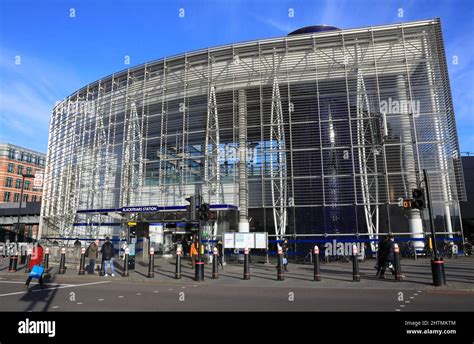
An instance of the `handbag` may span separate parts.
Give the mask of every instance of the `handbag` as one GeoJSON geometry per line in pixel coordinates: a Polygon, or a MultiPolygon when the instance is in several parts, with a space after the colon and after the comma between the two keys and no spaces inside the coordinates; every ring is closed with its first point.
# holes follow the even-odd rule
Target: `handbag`
{"type": "Polygon", "coordinates": [[[36,278],[40,279],[44,271],[44,267],[43,267],[39,265],[34,265],[29,275],[29,277],[36,278]]]}
{"type": "Polygon", "coordinates": [[[283,265],[287,265],[288,263],[288,262],[287,258],[283,258],[283,265]]]}

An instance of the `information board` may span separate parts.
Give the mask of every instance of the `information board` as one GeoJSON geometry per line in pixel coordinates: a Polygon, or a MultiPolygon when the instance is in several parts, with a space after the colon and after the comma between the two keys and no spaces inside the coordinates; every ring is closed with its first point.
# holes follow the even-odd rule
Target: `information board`
{"type": "Polygon", "coordinates": [[[251,233],[241,232],[233,232],[229,233],[223,233],[224,243],[224,248],[228,248],[242,249],[246,248],[253,249],[267,249],[268,237],[267,232],[255,232],[251,233]]]}

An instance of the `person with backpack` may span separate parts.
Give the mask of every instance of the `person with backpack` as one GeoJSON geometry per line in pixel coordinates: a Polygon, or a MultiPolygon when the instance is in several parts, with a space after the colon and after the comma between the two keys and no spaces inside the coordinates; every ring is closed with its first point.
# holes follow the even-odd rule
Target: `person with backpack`
{"type": "Polygon", "coordinates": [[[104,276],[106,277],[108,276],[107,271],[107,263],[109,263],[110,267],[111,276],[113,277],[115,276],[114,271],[113,259],[115,255],[114,251],[114,247],[112,243],[110,241],[109,237],[106,237],[106,241],[105,242],[102,246],[101,253],[102,251],[102,260],[103,264],[104,276]]]}
{"type": "Polygon", "coordinates": [[[29,274],[25,284],[25,289],[29,290],[29,285],[33,277],[34,278],[38,278],[41,288],[44,289],[43,275],[44,269],[42,265],[43,259],[43,248],[38,242],[32,250],[31,257],[29,264],[30,273],[29,274]]]}

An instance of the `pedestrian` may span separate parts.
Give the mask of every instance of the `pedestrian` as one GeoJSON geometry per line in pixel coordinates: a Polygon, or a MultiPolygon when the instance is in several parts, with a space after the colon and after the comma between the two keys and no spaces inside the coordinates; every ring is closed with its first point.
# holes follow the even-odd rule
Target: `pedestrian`
{"type": "Polygon", "coordinates": [[[396,274],[393,268],[393,266],[395,259],[394,250],[394,246],[395,244],[393,235],[389,234],[386,239],[381,252],[383,258],[382,259],[380,270],[378,274],[378,277],[382,279],[386,279],[385,278],[384,274],[387,267],[391,270],[392,274],[396,274]]]}
{"type": "Polygon", "coordinates": [[[195,241],[193,241],[190,248],[190,253],[192,265],[192,268],[195,268],[195,264],[198,254],[197,246],[197,242],[195,241]]]}
{"type": "Polygon", "coordinates": [[[186,257],[189,247],[186,237],[183,237],[181,244],[182,246],[183,257],[186,257]]]}
{"type": "Polygon", "coordinates": [[[29,289],[29,284],[33,278],[38,278],[40,283],[41,289],[44,289],[43,275],[44,269],[42,266],[43,258],[43,248],[38,242],[32,250],[31,258],[29,264],[30,273],[26,281],[25,285],[25,289],[29,289]]]}
{"type": "Polygon", "coordinates": [[[113,259],[115,255],[114,251],[114,247],[112,243],[110,241],[109,237],[106,237],[105,242],[102,246],[102,260],[104,272],[104,276],[106,277],[108,276],[107,271],[107,263],[109,263],[110,267],[111,276],[113,277],[115,276],[114,271],[113,259]]]}
{"type": "Polygon", "coordinates": [[[216,246],[218,251],[218,266],[220,265],[222,270],[224,269],[223,266],[223,254],[224,254],[223,250],[223,246],[221,241],[219,240],[216,246]]]}
{"type": "Polygon", "coordinates": [[[377,271],[376,274],[377,277],[380,277],[380,273],[382,269],[383,266],[385,266],[386,258],[386,252],[387,236],[382,236],[378,243],[377,258],[377,262],[375,267],[377,271]]]}
{"type": "Polygon", "coordinates": [[[89,246],[86,251],[85,256],[89,258],[88,273],[89,274],[95,274],[95,263],[98,256],[99,242],[99,240],[94,240],[89,246]]]}
{"type": "Polygon", "coordinates": [[[281,245],[283,256],[283,260],[284,270],[287,271],[289,270],[287,269],[288,263],[288,252],[289,246],[288,241],[285,237],[282,242],[281,245]]]}

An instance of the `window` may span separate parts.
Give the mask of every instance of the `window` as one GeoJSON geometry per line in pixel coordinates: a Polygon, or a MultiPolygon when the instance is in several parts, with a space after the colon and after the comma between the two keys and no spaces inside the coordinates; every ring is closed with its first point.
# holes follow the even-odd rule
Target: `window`
{"type": "Polygon", "coordinates": [[[14,186],[18,189],[21,189],[22,180],[21,179],[17,179],[16,182],[16,186],[14,186]]]}
{"type": "Polygon", "coordinates": [[[22,165],[18,165],[17,169],[17,173],[18,175],[22,175],[23,171],[23,167],[22,165]]]}
{"type": "Polygon", "coordinates": [[[28,202],[28,197],[29,195],[28,194],[24,194],[23,196],[23,200],[24,202],[28,202]]]}
{"type": "Polygon", "coordinates": [[[26,174],[31,174],[32,172],[32,168],[31,167],[27,167],[26,170],[26,174]]]}
{"type": "Polygon", "coordinates": [[[8,172],[10,173],[14,173],[14,165],[13,163],[9,163],[8,166],[8,172]]]}
{"type": "Polygon", "coordinates": [[[25,190],[29,190],[31,182],[29,181],[25,181],[25,190]]]}
{"type": "Polygon", "coordinates": [[[12,187],[12,184],[13,178],[9,177],[6,178],[6,182],[5,186],[8,187],[12,187]]]}
{"type": "Polygon", "coordinates": [[[11,159],[15,159],[15,150],[11,149],[9,149],[8,152],[8,158],[11,159]]]}
{"type": "Polygon", "coordinates": [[[10,200],[10,192],[5,192],[4,195],[4,202],[9,202],[10,200]]]}
{"type": "Polygon", "coordinates": [[[20,196],[20,194],[16,193],[14,195],[14,202],[19,202],[20,196]]]}
{"type": "Polygon", "coordinates": [[[36,202],[37,200],[37,196],[36,195],[32,195],[32,202],[36,202]]]}

